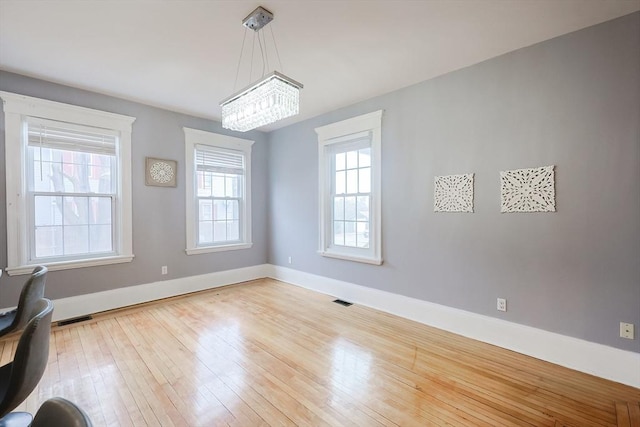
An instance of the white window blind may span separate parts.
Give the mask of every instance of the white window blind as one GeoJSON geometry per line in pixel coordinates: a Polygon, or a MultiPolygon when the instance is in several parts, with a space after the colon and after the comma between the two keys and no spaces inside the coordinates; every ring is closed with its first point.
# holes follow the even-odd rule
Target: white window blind
{"type": "Polygon", "coordinates": [[[204,145],[196,145],[196,166],[198,171],[205,171],[218,173],[235,174],[242,174],[244,170],[244,155],[240,152],[234,152],[230,150],[215,149],[204,145]]]}
{"type": "Polygon", "coordinates": [[[34,118],[30,118],[26,121],[27,125],[28,146],[47,148],[69,151],[83,152],[96,154],[115,155],[117,143],[117,134],[102,129],[76,125],[60,122],[55,122],[47,120],[34,118]]]}

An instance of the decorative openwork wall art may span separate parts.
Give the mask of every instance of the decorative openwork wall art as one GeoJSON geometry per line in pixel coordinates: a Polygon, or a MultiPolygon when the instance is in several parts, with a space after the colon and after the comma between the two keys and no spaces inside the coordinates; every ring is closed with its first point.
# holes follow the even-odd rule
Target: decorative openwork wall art
{"type": "Polygon", "coordinates": [[[501,212],[555,212],[555,198],[554,165],[536,168],[522,169],[503,171],[500,172],[501,184],[501,212]]]}
{"type": "Polygon", "coordinates": [[[145,180],[145,184],[149,186],[176,187],[176,180],[177,162],[173,160],[169,160],[146,157],[145,180]]]}
{"type": "Polygon", "coordinates": [[[461,175],[436,176],[434,180],[434,212],[473,212],[474,174],[465,174],[461,175]]]}

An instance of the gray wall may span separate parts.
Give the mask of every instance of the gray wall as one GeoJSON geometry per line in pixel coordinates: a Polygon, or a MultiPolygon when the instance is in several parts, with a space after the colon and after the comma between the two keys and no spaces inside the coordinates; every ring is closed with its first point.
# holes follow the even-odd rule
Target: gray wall
{"type": "Polygon", "coordinates": [[[530,47],[270,133],[269,138],[269,262],[308,272],[454,307],[640,353],[640,340],[619,339],[619,321],[631,322],[640,327],[640,12],[530,47]],[[315,127],[383,108],[383,266],[374,266],[318,256],[318,166],[315,127]],[[556,164],[557,213],[500,214],[500,170],[542,166],[556,164]],[[433,213],[433,176],[474,172],[475,176],[475,214],[433,213]],[[496,297],[507,297],[509,312],[499,313],[496,309],[496,297]]]}
{"type": "MultiPolygon", "coordinates": [[[[251,249],[186,256],[185,251],[186,243],[185,228],[185,155],[183,126],[225,134],[233,134],[221,128],[219,123],[204,119],[192,117],[102,95],[0,71],[0,90],[136,117],[132,134],[133,238],[134,260],[130,263],[50,272],[47,279],[46,296],[50,298],[60,298],[171,279],[261,264],[267,261],[267,227],[265,214],[267,201],[267,153],[266,134],[255,131],[240,136],[256,141],[252,148],[252,235],[254,244],[251,249]],[[146,156],[178,160],[178,188],[147,187],[144,183],[144,164],[146,156]],[[160,275],[162,265],[168,265],[168,275],[160,275]]],[[[0,268],[7,266],[6,239],[6,211],[4,115],[0,114],[0,212],[0,268]]],[[[15,305],[26,276],[8,276],[5,272],[0,279],[0,308],[15,305]]]]}

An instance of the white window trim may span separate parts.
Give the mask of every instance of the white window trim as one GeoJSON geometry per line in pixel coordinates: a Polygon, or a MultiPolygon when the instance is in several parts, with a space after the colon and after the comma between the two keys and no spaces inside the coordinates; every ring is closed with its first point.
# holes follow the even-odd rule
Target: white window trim
{"type": "Polygon", "coordinates": [[[7,202],[7,230],[8,264],[7,271],[9,275],[30,274],[36,265],[28,264],[28,233],[26,222],[26,179],[25,170],[26,148],[22,138],[23,121],[28,117],[38,117],[58,121],[115,130],[119,132],[118,167],[120,174],[118,193],[120,206],[117,220],[119,224],[116,250],[117,256],[88,258],[79,260],[61,261],[49,263],[44,263],[51,271],[110,264],[129,262],[134,258],[132,242],[132,201],[131,178],[131,136],[134,117],[127,116],[6,92],[0,91],[3,106],[5,122],[5,151],[7,202]]]}
{"type": "Polygon", "coordinates": [[[382,221],[381,212],[381,124],[383,109],[374,112],[316,128],[315,130],[318,135],[319,163],[319,208],[320,232],[319,241],[320,247],[318,252],[323,256],[378,265],[382,265],[381,228],[382,221]],[[369,249],[353,248],[337,248],[331,246],[330,227],[328,223],[332,219],[329,181],[330,177],[326,148],[331,145],[345,141],[345,137],[362,132],[371,132],[371,147],[372,185],[371,192],[373,204],[371,208],[372,216],[370,224],[370,231],[373,231],[369,249]]]}
{"type": "Polygon", "coordinates": [[[185,172],[186,194],[186,242],[187,246],[185,252],[189,255],[235,250],[246,249],[253,247],[251,231],[251,149],[254,141],[229,136],[190,128],[184,127],[185,139],[185,172]],[[195,151],[196,145],[205,145],[217,148],[222,148],[242,151],[245,156],[245,174],[244,217],[243,226],[244,234],[242,243],[206,246],[197,246],[196,231],[196,210],[194,201],[197,193],[195,178],[195,151]]]}

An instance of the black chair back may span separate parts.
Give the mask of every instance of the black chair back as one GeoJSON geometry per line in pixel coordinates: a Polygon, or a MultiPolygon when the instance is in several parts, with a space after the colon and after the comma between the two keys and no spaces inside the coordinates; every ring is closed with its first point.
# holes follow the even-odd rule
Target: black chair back
{"type": "Polygon", "coordinates": [[[31,275],[23,287],[20,295],[17,308],[11,312],[4,314],[0,320],[0,337],[19,330],[23,329],[38,311],[37,303],[44,298],[45,283],[48,270],[46,266],[38,266],[33,271],[31,275]]]}
{"type": "Polygon", "coordinates": [[[60,397],[54,397],[44,402],[36,414],[30,427],[92,427],[92,423],[86,413],[80,408],[72,402],[60,397]]]}
{"type": "Polygon", "coordinates": [[[18,343],[13,361],[0,367],[0,419],[21,404],[37,386],[43,375],[48,361],[53,303],[47,299],[41,299],[36,305],[38,312],[26,326],[18,343]]]}

